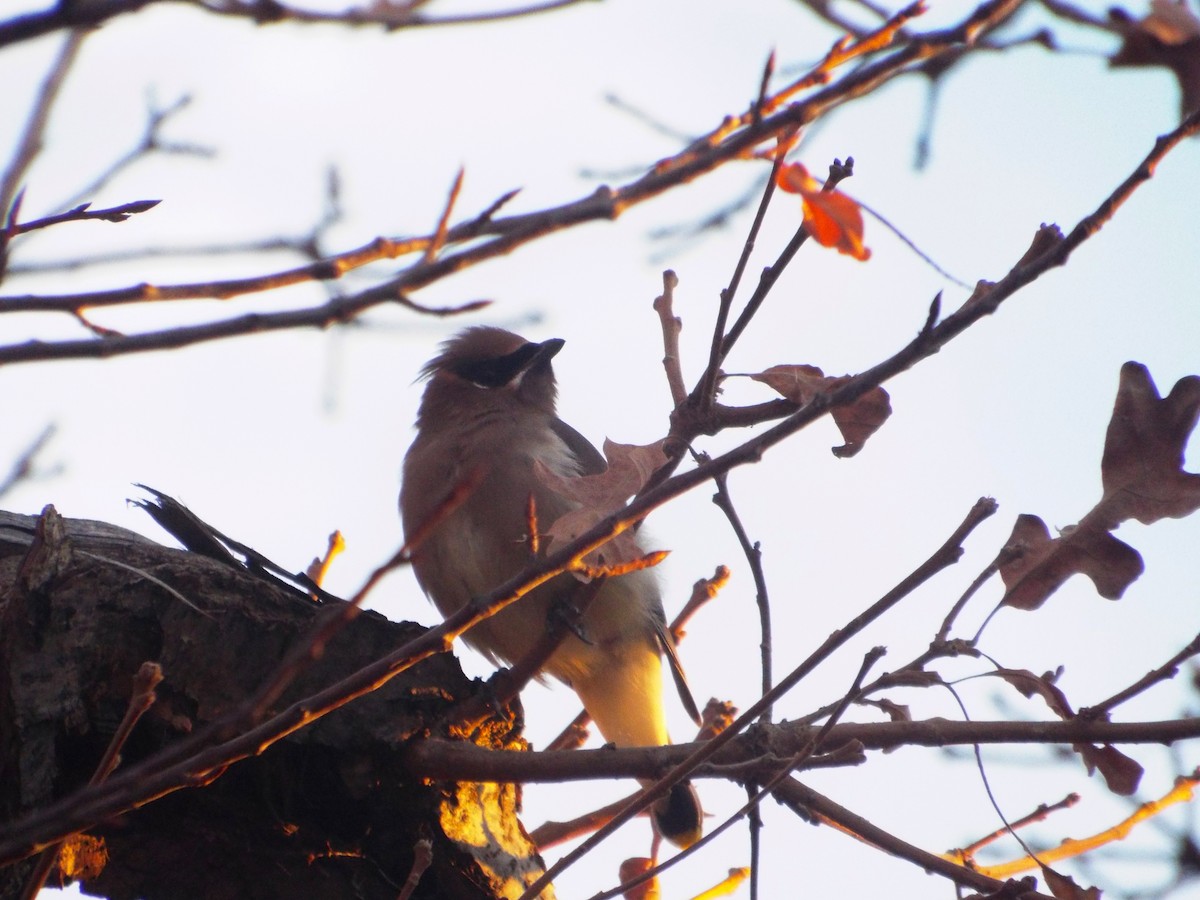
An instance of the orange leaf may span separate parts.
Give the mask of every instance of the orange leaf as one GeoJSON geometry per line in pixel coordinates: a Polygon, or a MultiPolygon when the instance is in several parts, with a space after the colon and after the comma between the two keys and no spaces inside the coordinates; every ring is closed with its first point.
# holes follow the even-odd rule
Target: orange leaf
{"type": "MultiPolygon", "coordinates": [[[[834,455],[844,459],[858,453],[867,439],[884,423],[891,413],[889,394],[881,387],[874,387],[849,404],[834,407],[830,414],[846,442],[843,446],[833,448],[834,455]]],[[[833,391],[848,380],[850,376],[825,376],[820,368],[804,364],[792,365],[778,365],[748,377],[766,384],[786,398],[799,405],[806,404],[819,394],[833,391]]]]}
{"type": "Polygon", "coordinates": [[[778,187],[787,192],[800,194],[803,202],[804,224],[810,235],[822,246],[834,247],[841,253],[862,261],[869,259],[871,251],[862,244],[864,227],[860,206],[848,196],[836,190],[824,190],[801,163],[794,163],[780,168],[776,181],[778,187]]]}

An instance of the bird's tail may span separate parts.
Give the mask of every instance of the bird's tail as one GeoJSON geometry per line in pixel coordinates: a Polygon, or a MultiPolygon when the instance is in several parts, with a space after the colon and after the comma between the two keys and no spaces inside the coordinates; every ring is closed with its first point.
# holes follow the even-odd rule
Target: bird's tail
{"type": "Polygon", "coordinates": [[[667,796],[657,801],[651,810],[652,819],[657,832],[674,845],[685,850],[700,839],[703,833],[703,813],[698,794],[690,782],[684,781],[672,786],[667,796]]]}
{"type": "MultiPolygon", "coordinates": [[[[670,743],[666,728],[662,697],[663,679],[658,645],[647,641],[631,641],[608,649],[604,666],[572,680],[572,686],[605,739],[619,747],[662,746],[670,743]]],[[[690,782],[680,782],[651,807],[651,816],[657,832],[677,847],[686,848],[701,837],[703,813],[698,795],[690,782]]],[[[653,782],[645,780],[643,787],[653,782]]]]}

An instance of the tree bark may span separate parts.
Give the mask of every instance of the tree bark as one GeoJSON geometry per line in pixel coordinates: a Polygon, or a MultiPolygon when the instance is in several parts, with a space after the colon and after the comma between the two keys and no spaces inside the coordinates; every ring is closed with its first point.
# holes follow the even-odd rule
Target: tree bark
{"type": "MultiPolygon", "coordinates": [[[[519,786],[429,782],[406,773],[402,760],[404,743],[430,735],[508,749],[522,747],[519,711],[495,718],[465,737],[447,724],[446,712],[483,688],[463,675],[452,655],[441,653],[405,671],[377,691],[335,711],[238,764],[204,788],[180,790],[87,831],[103,844],[92,871],[72,869],[64,854],[50,880],[77,877],[88,893],[115,898],[395,898],[408,877],[418,839],[432,841],[433,860],[413,897],[482,898],[513,896],[543,871],[542,863],[517,818],[519,786]]],[[[86,785],[129,703],[134,675],[147,660],[163,668],[156,700],[121,751],[126,768],[235,708],[264,683],[330,605],[233,563],[166,547],[114,526],[81,520],[63,521],[50,507],[40,518],[0,512],[0,813],[0,833],[17,827],[16,819],[86,785]]],[[[319,659],[304,669],[275,705],[278,710],[329,685],[423,632],[421,626],[364,612],[334,638],[319,659]]],[[[0,897],[20,897],[32,857],[0,871],[0,897]]]]}

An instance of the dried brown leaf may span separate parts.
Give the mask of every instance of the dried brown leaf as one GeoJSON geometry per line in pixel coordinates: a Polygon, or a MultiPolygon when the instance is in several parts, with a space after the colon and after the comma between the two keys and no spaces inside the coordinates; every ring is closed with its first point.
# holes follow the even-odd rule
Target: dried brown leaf
{"type": "MultiPolygon", "coordinates": [[[[1072,747],[1081,757],[1090,775],[1099,769],[1109,789],[1122,796],[1129,796],[1136,791],[1144,769],[1135,761],[1109,745],[1097,746],[1081,742],[1072,747]]],[[[1075,719],[1075,713],[1065,695],[1055,683],[1062,670],[1039,676],[1026,669],[999,669],[989,674],[1006,681],[1028,698],[1040,696],[1058,717],[1064,720],[1075,719]]]]}
{"type": "Polygon", "coordinates": [[[1185,116],[1200,107],[1200,21],[1184,2],[1169,0],[1152,0],[1150,13],[1141,20],[1134,20],[1118,8],[1110,11],[1110,16],[1122,36],[1122,44],[1109,61],[1112,67],[1166,67],[1174,74],[1181,89],[1181,115],[1185,116]]]}
{"type": "MultiPolygon", "coordinates": [[[[552,471],[537,459],[534,464],[535,477],[546,487],[578,505],[542,530],[541,546],[560,546],[573,540],[625,505],[628,498],[639,491],[653,473],[666,462],[662,440],[650,445],[626,445],[605,440],[604,451],[608,464],[604,472],[588,476],[566,477],[552,471]]],[[[584,562],[595,569],[632,565],[638,568],[646,555],[630,532],[624,532],[585,557],[584,562]]]]}
{"type": "Polygon", "coordinates": [[[1007,560],[1000,565],[1000,574],[1007,590],[1003,601],[1006,605],[1025,610],[1036,610],[1072,575],[1082,573],[1091,579],[1100,595],[1108,599],[1118,599],[1143,570],[1142,558],[1136,551],[1104,530],[1082,524],[1063,531],[1059,537],[1051,538],[1045,523],[1038,516],[1023,514],[1018,517],[1002,554],[1007,560]]]}
{"type": "Polygon", "coordinates": [[[989,674],[1003,679],[1018,690],[1022,695],[1028,698],[1040,696],[1055,714],[1065,720],[1073,718],[1074,713],[1067,698],[1054,682],[1058,673],[1049,673],[1039,676],[1028,670],[1022,669],[999,669],[989,674]]]}
{"type": "Polygon", "coordinates": [[[1007,589],[1004,604],[1027,610],[1037,609],[1067,579],[1078,572],[1089,576],[1103,598],[1118,599],[1144,568],[1138,552],[1108,533],[1131,517],[1147,525],[1165,517],[1185,517],[1200,508],[1200,476],[1183,470],[1185,447],[1200,417],[1200,377],[1190,376],[1180,379],[1166,398],[1161,397],[1145,366],[1131,361],[1122,367],[1118,391],[1107,433],[1101,467],[1103,495],[1099,503],[1076,525],[1062,530],[1053,540],[1041,519],[1031,515],[1020,515],[1007,544],[1000,572],[1007,589]]]}
{"type": "Polygon", "coordinates": [[[876,707],[887,715],[892,722],[909,722],[913,721],[909,706],[897,703],[886,698],[866,699],[858,701],[864,705],[876,707]]]}
{"type": "MultiPolygon", "coordinates": [[[[834,455],[840,458],[851,457],[858,453],[867,439],[882,425],[891,414],[890,397],[882,387],[874,387],[851,403],[831,409],[831,415],[846,443],[833,449],[834,455]]],[[[764,383],[786,398],[799,405],[804,405],[820,394],[833,391],[849,380],[850,376],[825,376],[820,367],[804,364],[773,366],[763,372],[749,376],[754,380],[764,383]]]]}
{"type": "Polygon", "coordinates": [[[1200,377],[1189,376],[1179,380],[1165,399],[1161,397],[1146,367],[1130,361],[1122,367],[1117,398],[1108,430],[1101,464],[1106,518],[1112,523],[1110,527],[1131,517],[1147,525],[1166,517],[1180,518],[1200,509],[1200,475],[1183,471],[1184,454],[1188,439],[1200,418],[1200,377]]]}
{"type": "Polygon", "coordinates": [[[1136,791],[1144,771],[1143,766],[1110,745],[1097,746],[1088,744],[1077,744],[1072,747],[1082,758],[1088,770],[1089,775],[1098,769],[1110,790],[1121,796],[1132,796],[1136,791]]]}
{"type": "Polygon", "coordinates": [[[1072,878],[1059,873],[1047,866],[1042,866],[1041,870],[1047,886],[1053,896],[1059,900],[1100,900],[1101,893],[1097,887],[1083,888],[1076,884],[1072,878]]]}

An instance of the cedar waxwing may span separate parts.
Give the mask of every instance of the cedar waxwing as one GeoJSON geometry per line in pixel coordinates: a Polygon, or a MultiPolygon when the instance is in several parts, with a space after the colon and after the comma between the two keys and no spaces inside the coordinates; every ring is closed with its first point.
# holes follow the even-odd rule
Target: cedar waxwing
{"type": "MultiPolygon", "coordinates": [[[[428,381],[417,416],[417,437],[405,457],[400,505],[405,532],[412,534],[445,500],[450,490],[473,472],[479,474],[478,486],[417,546],[411,563],[418,581],[443,615],[449,615],[531,565],[527,509],[532,494],[541,528],[579,504],[543,486],[534,473],[535,458],[564,478],[604,472],[606,460],[586,439],[555,415],[556,383],[550,362],[565,343],[557,339],[535,344],[497,327],[472,327],[451,338],[421,372],[428,381]]],[[[619,746],[661,746],[669,743],[663,710],[661,653],[674,656],[655,575],[646,569],[608,578],[584,612],[580,636],[567,634],[542,669],[573,688],[606,740],[619,746]]],[[[512,664],[524,657],[542,634],[555,603],[569,594],[577,580],[564,572],[466,632],[464,639],[491,660],[512,664]]],[[[686,848],[702,834],[702,812],[693,786],[683,782],[655,804],[651,812],[657,830],[674,844],[686,848]]]]}

